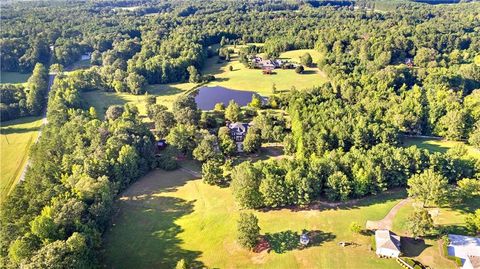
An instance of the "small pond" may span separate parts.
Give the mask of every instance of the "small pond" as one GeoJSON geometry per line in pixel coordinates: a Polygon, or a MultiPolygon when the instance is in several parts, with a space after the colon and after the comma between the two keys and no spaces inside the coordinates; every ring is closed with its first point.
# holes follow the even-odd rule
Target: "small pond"
{"type": "Polygon", "coordinates": [[[229,89],[224,87],[218,86],[209,87],[203,86],[196,91],[195,100],[199,109],[204,110],[213,110],[216,103],[223,103],[226,107],[231,100],[233,100],[241,106],[244,106],[251,102],[253,94],[258,94],[252,91],[242,91],[229,89]]]}

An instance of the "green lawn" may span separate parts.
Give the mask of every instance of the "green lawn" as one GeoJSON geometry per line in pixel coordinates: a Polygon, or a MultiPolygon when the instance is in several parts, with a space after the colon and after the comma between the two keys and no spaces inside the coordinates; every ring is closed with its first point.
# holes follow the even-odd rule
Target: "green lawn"
{"type": "Polygon", "coordinates": [[[18,179],[28,158],[29,149],[36,139],[42,123],[41,117],[28,117],[6,122],[2,122],[2,126],[0,128],[1,136],[0,141],[1,155],[0,166],[1,170],[0,187],[0,202],[4,199],[18,179]]]}
{"type": "Polygon", "coordinates": [[[267,233],[272,239],[274,251],[269,252],[253,253],[240,247],[236,240],[236,223],[240,210],[235,204],[230,189],[207,185],[198,180],[189,180],[192,176],[180,170],[169,172],[156,170],[137,182],[121,195],[117,203],[119,210],[115,216],[112,227],[106,232],[105,239],[104,259],[107,268],[172,268],[179,259],[184,258],[197,264],[213,268],[397,268],[396,261],[389,259],[378,259],[370,248],[371,241],[369,236],[355,235],[348,229],[353,220],[364,226],[367,219],[382,219],[387,213],[405,194],[401,192],[368,198],[353,206],[333,209],[318,209],[294,211],[286,209],[263,212],[256,212],[263,235],[267,233]],[[320,239],[312,246],[302,250],[290,246],[298,242],[298,234],[304,229],[317,232],[320,239]],[[342,241],[353,242],[357,245],[344,247],[337,245],[342,241]]]}
{"type": "Polygon", "coordinates": [[[31,75],[31,73],[27,73],[11,72],[7,72],[1,71],[0,74],[0,83],[22,83],[26,82],[31,75]]]}
{"type": "MultiPolygon", "coordinates": [[[[146,104],[144,95],[135,95],[127,93],[121,93],[98,91],[92,91],[81,93],[82,99],[86,102],[87,106],[94,106],[99,116],[103,118],[107,108],[112,105],[122,105],[127,103],[134,104],[138,107],[141,114],[146,116],[146,104]]],[[[162,104],[170,108],[171,108],[174,99],[179,95],[191,89],[196,84],[190,83],[177,83],[175,84],[165,84],[149,85],[147,89],[149,94],[157,96],[157,103],[162,104]]]]}
{"type": "MultiPolygon", "coordinates": [[[[211,74],[215,76],[216,80],[209,83],[210,86],[216,85],[238,90],[243,90],[254,91],[264,95],[268,95],[272,94],[272,85],[275,84],[278,91],[290,90],[293,86],[299,89],[303,89],[321,85],[328,80],[325,74],[316,68],[305,68],[304,74],[298,74],[292,69],[289,70],[275,69],[275,73],[271,75],[264,75],[260,69],[251,69],[247,68],[237,60],[235,53],[230,62],[223,61],[218,64],[218,57],[213,57],[208,59],[202,72],[206,74],[211,74]],[[229,71],[229,66],[233,66],[233,71],[229,71]]],[[[314,50],[295,50],[286,52],[281,54],[280,58],[296,62],[300,62],[299,57],[308,52],[312,55],[313,62],[317,62],[321,55],[320,53],[314,50]]]]}
{"type": "Polygon", "coordinates": [[[92,66],[89,58],[85,60],[79,60],[75,62],[66,68],[67,69],[70,71],[71,70],[85,69],[90,67],[92,66]]]}
{"type": "Polygon", "coordinates": [[[405,146],[416,146],[422,149],[426,149],[432,152],[440,152],[444,153],[449,149],[455,146],[464,145],[467,147],[469,154],[473,157],[480,158],[480,150],[468,145],[463,142],[457,141],[452,141],[435,139],[425,138],[405,138],[403,142],[405,146]]]}

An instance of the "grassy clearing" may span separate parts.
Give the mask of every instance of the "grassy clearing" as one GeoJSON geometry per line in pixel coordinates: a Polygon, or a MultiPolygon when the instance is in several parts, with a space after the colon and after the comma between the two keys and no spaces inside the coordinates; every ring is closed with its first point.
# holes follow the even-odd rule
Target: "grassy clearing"
{"type": "Polygon", "coordinates": [[[29,149],[36,139],[42,123],[42,117],[28,117],[6,122],[2,122],[2,126],[0,128],[1,136],[0,140],[1,156],[0,166],[1,170],[0,187],[0,202],[4,199],[15,184],[21,174],[23,168],[28,158],[29,149]]]}
{"type": "Polygon", "coordinates": [[[75,62],[71,65],[66,68],[68,71],[82,69],[86,69],[91,67],[92,66],[89,58],[85,60],[79,60],[75,62]]]}
{"type": "MultiPolygon", "coordinates": [[[[206,74],[211,74],[215,76],[216,80],[209,83],[210,86],[216,85],[238,90],[243,90],[254,91],[264,95],[271,95],[273,83],[279,91],[286,91],[294,87],[301,89],[309,88],[323,84],[328,80],[325,74],[316,68],[305,68],[304,74],[298,74],[292,69],[289,70],[275,69],[275,73],[271,75],[264,75],[260,69],[250,69],[246,67],[238,61],[235,53],[230,62],[223,61],[219,62],[219,57],[213,57],[208,59],[202,72],[206,74]],[[229,71],[229,66],[233,66],[233,71],[229,71]]],[[[287,59],[291,61],[298,62],[300,57],[307,52],[311,53],[314,63],[321,57],[320,53],[314,50],[293,50],[281,54],[280,59],[287,59]]]]}
{"type": "MultiPolygon", "coordinates": [[[[137,106],[141,115],[146,115],[146,104],[144,95],[135,95],[126,93],[122,93],[98,91],[82,92],[82,99],[85,101],[87,106],[92,106],[96,109],[99,116],[103,119],[106,110],[112,105],[123,105],[127,103],[133,104],[137,106]]],[[[175,84],[165,84],[149,85],[147,89],[149,94],[157,96],[157,103],[165,105],[170,109],[175,98],[195,86],[193,83],[179,83],[175,84]]]]}
{"type": "Polygon", "coordinates": [[[432,152],[440,152],[445,153],[447,150],[456,146],[465,145],[467,148],[470,156],[480,159],[480,150],[468,145],[463,142],[459,141],[452,141],[435,139],[425,138],[405,138],[403,142],[405,146],[416,146],[422,149],[426,149],[432,152]]]}
{"type": "Polygon", "coordinates": [[[252,253],[240,247],[236,241],[236,223],[240,211],[235,204],[230,189],[207,185],[198,180],[189,180],[192,176],[180,170],[168,172],[158,170],[149,174],[130,187],[119,199],[117,203],[119,210],[114,219],[112,228],[106,232],[104,257],[107,268],[172,268],[179,259],[185,258],[200,265],[216,268],[396,268],[396,261],[389,259],[378,259],[370,248],[371,241],[369,236],[356,235],[349,231],[352,220],[364,225],[367,219],[381,219],[404,196],[403,192],[381,195],[363,200],[354,206],[331,209],[291,211],[287,209],[256,213],[263,234],[268,233],[275,249],[270,252],[252,253]],[[322,239],[313,246],[302,250],[290,246],[298,242],[298,235],[303,229],[320,232],[322,239]],[[337,244],[341,241],[356,242],[354,246],[341,247],[337,244]]]}
{"type": "MultiPolygon", "coordinates": [[[[238,90],[245,90],[254,91],[264,95],[268,95],[272,94],[272,85],[275,84],[278,91],[290,90],[294,86],[298,89],[308,88],[322,84],[328,80],[322,72],[315,68],[306,68],[305,74],[296,74],[294,70],[276,70],[274,75],[263,75],[261,70],[245,68],[236,58],[235,54],[230,62],[217,63],[219,58],[215,57],[208,59],[202,72],[204,74],[213,74],[217,79],[205,85],[212,86],[216,85],[238,90]],[[234,68],[234,71],[229,71],[228,68],[231,64],[234,68]]],[[[94,106],[98,113],[102,118],[109,105],[122,105],[128,103],[137,105],[142,116],[146,114],[144,96],[125,93],[93,91],[91,92],[82,93],[82,97],[88,106],[94,106]]],[[[179,95],[191,89],[197,85],[193,83],[174,83],[172,84],[165,84],[149,85],[147,89],[149,94],[157,96],[157,102],[170,108],[174,99],[179,95]]],[[[295,50],[281,54],[281,58],[293,61],[299,61],[299,57],[309,51],[315,63],[321,57],[320,53],[313,50],[295,50]]]]}
{"type": "Polygon", "coordinates": [[[14,84],[19,83],[25,83],[31,75],[31,73],[27,73],[11,72],[6,72],[2,71],[1,73],[0,71],[0,83],[10,83],[14,84]]]}
{"type": "MultiPolygon", "coordinates": [[[[468,213],[471,213],[480,207],[480,199],[472,199],[465,202],[465,204],[457,205],[453,207],[449,206],[438,208],[429,208],[436,227],[448,229],[451,233],[460,234],[467,234],[465,226],[465,219],[468,213]]],[[[407,255],[413,257],[424,264],[428,265],[432,268],[454,268],[456,264],[442,256],[442,248],[439,240],[426,239],[423,243],[414,244],[410,242],[404,245],[407,255]]],[[[400,209],[393,222],[393,231],[401,235],[405,235],[409,236],[407,225],[408,218],[416,208],[413,202],[411,202],[400,209]]]]}

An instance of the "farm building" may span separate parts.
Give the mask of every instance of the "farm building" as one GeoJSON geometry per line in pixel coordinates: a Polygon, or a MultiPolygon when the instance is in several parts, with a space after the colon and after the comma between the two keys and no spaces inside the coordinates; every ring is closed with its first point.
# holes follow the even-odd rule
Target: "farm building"
{"type": "Polygon", "coordinates": [[[449,234],[448,237],[450,242],[448,246],[448,255],[457,257],[461,259],[463,264],[462,268],[467,269],[476,269],[480,268],[480,238],[476,237],[472,237],[459,235],[449,234]]]}
{"type": "Polygon", "coordinates": [[[377,256],[381,257],[398,258],[401,252],[400,247],[400,236],[397,235],[388,230],[376,230],[375,232],[376,252],[377,256]]]}

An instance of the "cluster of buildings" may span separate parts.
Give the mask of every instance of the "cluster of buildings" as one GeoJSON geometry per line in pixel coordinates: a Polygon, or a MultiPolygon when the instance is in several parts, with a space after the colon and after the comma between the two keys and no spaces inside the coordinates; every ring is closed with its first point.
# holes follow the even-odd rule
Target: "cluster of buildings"
{"type": "MultiPolygon", "coordinates": [[[[448,234],[449,242],[447,247],[448,255],[451,256],[460,258],[463,264],[461,269],[480,269],[480,238],[453,234],[448,234]]],[[[401,254],[401,237],[386,229],[380,229],[375,231],[376,254],[380,257],[393,258],[398,258],[401,254]]]]}
{"type": "Polygon", "coordinates": [[[294,68],[298,65],[296,64],[287,62],[287,61],[276,59],[270,60],[272,59],[262,59],[262,58],[258,56],[251,58],[251,61],[253,68],[262,69],[263,74],[272,74],[272,71],[277,68],[290,69],[294,68]]]}

